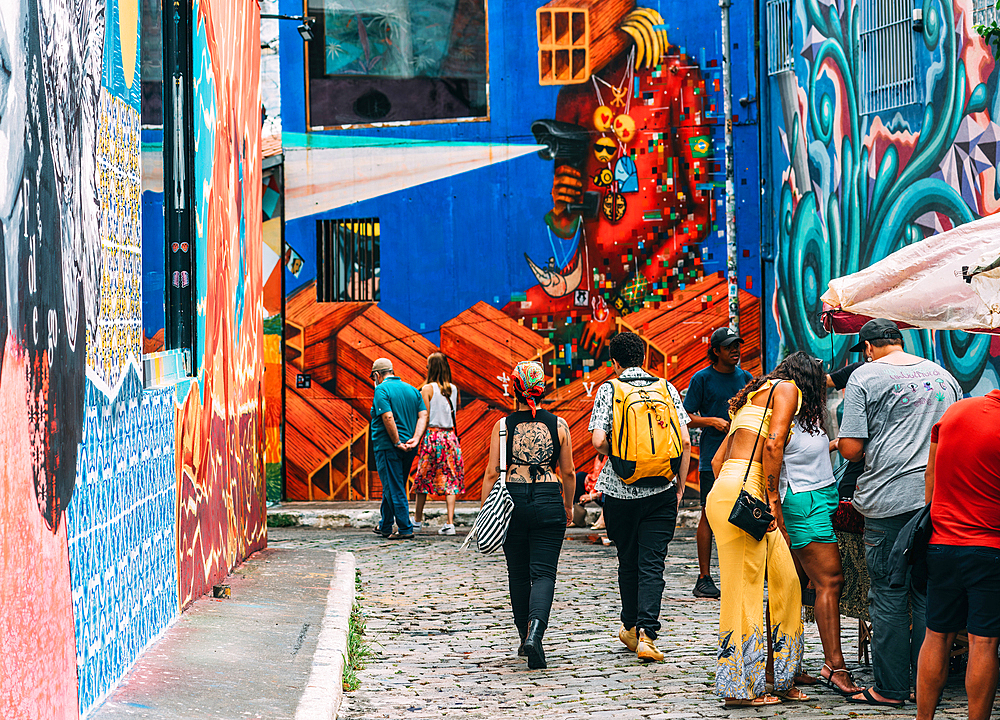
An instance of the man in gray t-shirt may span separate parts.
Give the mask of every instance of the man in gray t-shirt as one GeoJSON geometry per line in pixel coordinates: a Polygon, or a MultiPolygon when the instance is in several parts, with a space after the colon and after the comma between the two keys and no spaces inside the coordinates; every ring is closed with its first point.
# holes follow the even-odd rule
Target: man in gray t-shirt
{"type": "Polygon", "coordinates": [[[857,483],[853,504],[867,518],[885,518],[920,509],[924,504],[924,476],[930,445],[931,430],[947,408],[960,397],[961,391],[956,381],[948,372],[932,361],[916,358],[913,364],[901,365],[878,362],[867,363],[853,373],[845,388],[843,421],[840,428],[840,437],[864,440],[864,471],[857,483]]]}
{"type": "Polygon", "coordinates": [[[961,389],[955,379],[938,364],[904,352],[902,335],[893,321],[877,319],[865,323],[851,352],[862,352],[868,363],[854,371],[845,387],[844,412],[837,447],[848,461],[864,460],[864,471],[858,480],[853,503],[865,518],[865,555],[870,581],[869,593],[875,685],[848,701],[877,705],[901,705],[910,696],[911,664],[914,671],[924,632],[924,590],[911,587],[908,573],[906,588],[889,588],[888,568],[890,552],[901,529],[924,504],[924,474],[929,454],[931,430],[951,404],[961,397],[961,389]]]}

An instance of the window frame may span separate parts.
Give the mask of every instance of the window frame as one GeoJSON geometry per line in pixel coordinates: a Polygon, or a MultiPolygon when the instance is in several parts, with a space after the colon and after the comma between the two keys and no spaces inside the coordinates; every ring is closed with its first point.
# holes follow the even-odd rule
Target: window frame
{"type": "Polygon", "coordinates": [[[915,32],[912,27],[914,4],[913,0],[859,0],[859,111],[861,115],[878,114],[917,104],[918,98],[915,32]],[[895,74],[892,80],[875,81],[876,77],[885,77],[895,74]],[[900,10],[906,10],[897,17],[891,14],[900,10]],[[889,57],[887,49],[894,54],[889,57]]]}
{"type": "MultiPolygon", "coordinates": [[[[348,123],[329,125],[314,125],[312,120],[311,97],[311,84],[309,46],[310,41],[303,40],[303,54],[305,117],[307,131],[332,131],[336,130],[393,127],[465,123],[487,122],[491,121],[492,109],[490,86],[490,47],[489,26],[490,10],[488,0],[482,0],[484,8],[485,78],[486,110],[484,115],[453,118],[440,118],[411,120],[377,121],[362,123],[348,123]]],[[[308,4],[309,0],[303,0],[303,16],[310,16],[308,4]]],[[[312,42],[323,42],[322,38],[318,34],[312,42]]],[[[357,77],[370,77],[360,75],[357,77]]]]}
{"type": "Polygon", "coordinates": [[[995,0],[973,0],[973,26],[982,25],[987,25],[1000,19],[1000,14],[997,10],[995,0]]]}
{"type": "Polygon", "coordinates": [[[380,302],[380,289],[376,289],[376,280],[380,285],[381,267],[381,223],[379,217],[316,219],[316,303],[353,302],[380,302]],[[362,282],[371,284],[364,297],[349,297],[352,285],[353,269],[359,264],[363,270],[371,273],[371,277],[365,277],[362,282]],[[345,258],[338,249],[344,240],[349,242],[352,251],[345,258]],[[342,279],[339,271],[342,264],[346,270],[342,279]],[[353,226],[359,226],[368,230],[364,234],[353,226]],[[329,247],[333,250],[332,258],[327,256],[329,247]],[[367,242],[359,243],[358,238],[366,238],[367,242]],[[364,251],[358,251],[362,244],[366,246],[364,251]],[[348,265],[352,271],[347,272],[348,265]]]}
{"type": "Polygon", "coordinates": [[[767,0],[766,4],[768,76],[773,76],[780,73],[794,70],[793,35],[792,4],[790,0],[767,0]]]}

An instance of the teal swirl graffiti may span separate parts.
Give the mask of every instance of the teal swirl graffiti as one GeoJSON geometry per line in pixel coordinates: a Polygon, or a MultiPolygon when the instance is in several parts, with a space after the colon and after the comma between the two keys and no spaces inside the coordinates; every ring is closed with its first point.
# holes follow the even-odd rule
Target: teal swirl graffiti
{"type": "MultiPolygon", "coordinates": [[[[830,279],[853,273],[924,237],[916,222],[922,215],[932,211],[948,217],[955,226],[977,217],[957,190],[933,175],[952,146],[964,117],[987,108],[987,90],[983,83],[969,91],[965,65],[956,46],[954,13],[937,0],[923,1],[923,43],[930,52],[940,51],[942,68],[932,77],[923,119],[912,157],[902,165],[897,147],[890,145],[879,160],[869,192],[870,147],[865,144],[859,110],[859,6],[853,1],[842,8],[816,0],[802,0],[806,35],[812,28],[823,38],[807,66],[808,131],[805,143],[814,154],[817,143],[827,149],[832,172],[840,174],[840,188],[825,193],[817,162],[796,163],[800,122],[796,113],[789,143],[793,166],[808,167],[810,178],[788,177],[779,190],[777,221],[778,252],[776,259],[777,290],[775,300],[785,350],[802,349],[840,365],[846,358],[852,338],[829,335],[820,324],[821,296],[830,279]],[[838,121],[843,131],[838,154],[834,153],[838,121]]],[[[937,332],[938,356],[968,392],[979,380],[988,362],[990,340],[985,336],[937,332]]],[[[908,350],[929,357],[934,354],[934,342],[928,330],[907,332],[908,350]]]]}

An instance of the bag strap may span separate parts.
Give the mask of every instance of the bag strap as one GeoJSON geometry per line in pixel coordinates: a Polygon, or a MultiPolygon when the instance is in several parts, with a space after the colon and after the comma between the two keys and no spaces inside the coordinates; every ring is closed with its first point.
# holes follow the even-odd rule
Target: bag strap
{"type": "Polygon", "coordinates": [[[756,449],[763,427],[764,422],[766,418],[766,413],[769,407],[773,393],[778,384],[782,381],[780,379],[771,386],[763,412],[760,427],[756,435],[753,447],[743,481],[741,485],[741,489],[744,488],[749,476],[749,471],[756,453],[756,449]]]}
{"type": "Polygon", "coordinates": [[[507,470],[507,459],[506,455],[507,447],[506,439],[507,433],[506,424],[504,424],[499,431],[499,438],[500,442],[499,449],[499,467],[500,479],[503,480],[507,470]]]}

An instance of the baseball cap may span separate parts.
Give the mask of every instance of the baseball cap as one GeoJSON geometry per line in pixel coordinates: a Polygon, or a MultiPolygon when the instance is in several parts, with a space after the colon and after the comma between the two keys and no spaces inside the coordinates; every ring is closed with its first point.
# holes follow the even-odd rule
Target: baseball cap
{"type": "Polygon", "coordinates": [[[902,339],[903,337],[898,327],[893,321],[882,318],[876,318],[865,323],[860,330],[858,334],[859,340],[855,345],[849,348],[849,352],[863,352],[865,342],[883,338],[892,339],[902,339]]]}
{"type": "Polygon", "coordinates": [[[742,341],[742,339],[735,331],[728,327],[723,327],[715,330],[711,336],[711,346],[714,348],[725,347],[735,342],[742,341]]]}
{"type": "Polygon", "coordinates": [[[380,372],[393,371],[393,366],[391,360],[387,358],[378,358],[373,363],[371,373],[380,372]]]}

